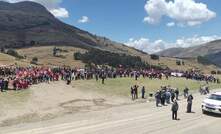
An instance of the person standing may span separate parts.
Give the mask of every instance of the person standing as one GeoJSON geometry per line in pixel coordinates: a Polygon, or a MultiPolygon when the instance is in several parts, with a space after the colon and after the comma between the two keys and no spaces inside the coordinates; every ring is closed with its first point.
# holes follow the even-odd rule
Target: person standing
{"type": "Polygon", "coordinates": [[[146,93],[145,88],[143,85],[141,92],[142,95],[142,99],[145,99],[145,91],[146,93]]]}
{"type": "Polygon", "coordinates": [[[174,90],[172,88],[171,93],[171,101],[174,102],[175,96],[176,96],[174,90]]]}
{"type": "Polygon", "coordinates": [[[206,94],[209,94],[210,93],[209,88],[207,85],[205,88],[206,94]]]}
{"type": "Polygon", "coordinates": [[[187,98],[188,96],[189,90],[186,86],[184,90],[183,89],[184,94],[184,98],[187,98]]]}
{"type": "Polygon", "coordinates": [[[135,99],[138,99],[138,87],[140,86],[135,85],[134,88],[135,95],[135,99]]]}
{"type": "Polygon", "coordinates": [[[159,90],[158,90],[155,95],[156,105],[156,107],[158,107],[160,102],[161,97],[160,92],[159,90]]]}
{"type": "Polygon", "coordinates": [[[69,74],[68,73],[66,77],[67,85],[70,85],[71,83],[71,75],[69,74]]]}
{"type": "Polygon", "coordinates": [[[191,113],[192,111],[192,103],[193,97],[191,93],[187,98],[187,113],[191,113]]]}
{"type": "Polygon", "coordinates": [[[105,75],[103,72],[101,77],[102,81],[102,85],[103,83],[104,85],[105,75]]]}
{"type": "Polygon", "coordinates": [[[4,90],[7,91],[8,89],[9,79],[5,79],[4,82],[4,90]]]}
{"type": "Polygon", "coordinates": [[[172,120],[177,120],[177,114],[179,107],[178,102],[177,104],[177,100],[176,99],[172,105],[171,112],[172,110],[172,120]]]}
{"type": "Polygon", "coordinates": [[[177,100],[179,100],[179,89],[177,87],[175,91],[176,99],[177,100]]]}
{"type": "Polygon", "coordinates": [[[138,72],[136,72],[138,71],[134,72],[135,78],[135,80],[138,80],[138,72]]]}
{"type": "Polygon", "coordinates": [[[0,87],[2,93],[4,90],[4,79],[2,78],[0,78],[0,87]]]}
{"type": "Polygon", "coordinates": [[[167,89],[165,93],[166,99],[166,103],[169,104],[170,104],[171,94],[171,92],[167,89]]]}
{"type": "Polygon", "coordinates": [[[166,92],[163,88],[163,90],[161,90],[161,105],[164,106],[165,106],[166,98],[166,92]]]}
{"type": "Polygon", "coordinates": [[[135,95],[134,88],[135,87],[131,86],[131,96],[133,101],[135,99],[135,95]]]}
{"type": "Polygon", "coordinates": [[[95,78],[97,82],[99,77],[97,73],[96,72],[95,77],[95,78]]]}

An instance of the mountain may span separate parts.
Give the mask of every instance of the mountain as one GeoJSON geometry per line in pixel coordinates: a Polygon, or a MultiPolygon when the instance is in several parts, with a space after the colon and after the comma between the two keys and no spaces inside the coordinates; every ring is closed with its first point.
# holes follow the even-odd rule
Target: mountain
{"type": "Polygon", "coordinates": [[[139,56],[145,62],[149,63],[150,65],[163,66],[178,70],[189,70],[193,68],[197,68],[210,73],[211,70],[216,70],[217,68],[213,66],[206,66],[199,64],[193,60],[185,60],[185,66],[177,66],[176,62],[180,59],[172,58],[162,57],[158,60],[152,60],[148,54],[134,48],[126,46],[126,45],[112,41],[104,37],[101,37],[62,22],[56,18],[43,6],[37,3],[33,2],[29,2],[9,3],[0,1],[0,48],[14,48],[21,55],[25,56],[27,58],[19,62],[16,58],[12,60],[9,56],[0,56],[0,63],[6,64],[5,61],[12,61],[7,64],[20,64],[25,65],[30,63],[30,62],[34,57],[38,57],[40,65],[56,65],[63,66],[61,65],[80,66],[85,66],[81,61],[77,61],[73,59],[73,54],[77,52],[85,52],[91,48],[117,53],[122,53],[128,55],[135,56],[139,56]],[[60,53],[60,57],[53,57],[52,52],[54,45],[67,52],[60,53]]]}
{"type": "Polygon", "coordinates": [[[162,51],[157,53],[158,55],[168,57],[186,58],[198,57],[199,56],[204,56],[217,53],[220,52],[221,52],[221,40],[217,40],[215,41],[214,41],[201,45],[193,47],[185,48],[172,48],[165,50],[162,51]]]}
{"type": "Polygon", "coordinates": [[[211,63],[216,65],[220,67],[221,67],[221,50],[220,52],[212,54],[209,54],[204,57],[209,60],[211,63]]]}
{"type": "Polygon", "coordinates": [[[156,54],[158,55],[166,57],[186,58],[198,58],[196,57],[201,56],[205,58],[211,63],[212,63],[221,67],[221,40],[216,40],[205,44],[193,47],[185,48],[172,48],[162,51],[156,54]]]}
{"type": "Polygon", "coordinates": [[[97,48],[117,52],[128,53],[128,51],[135,51],[139,53],[139,51],[116,42],[110,40],[104,37],[100,37],[92,34],[88,32],[69,25],[62,22],[56,18],[43,6],[37,3],[33,2],[29,2],[9,3],[0,1],[0,47],[13,48],[20,48],[36,46],[58,45],[61,46],[73,46],[83,48],[92,48],[90,47],[97,48]]]}

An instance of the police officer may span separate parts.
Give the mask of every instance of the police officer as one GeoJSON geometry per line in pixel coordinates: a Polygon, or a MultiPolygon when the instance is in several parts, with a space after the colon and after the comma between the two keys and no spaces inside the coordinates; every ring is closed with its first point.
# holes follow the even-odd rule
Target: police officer
{"type": "Polygon", "coordinates": [[[193,97],[191,93],[187,98],[187,113],[191,113],[192,109],[192,103],[193,97]]]}

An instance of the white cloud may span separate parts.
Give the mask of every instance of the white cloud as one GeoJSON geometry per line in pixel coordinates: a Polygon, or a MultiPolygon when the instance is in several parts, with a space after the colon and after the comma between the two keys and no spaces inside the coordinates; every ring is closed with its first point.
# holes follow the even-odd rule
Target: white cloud
{"type": "Polygon", "coordinates": [[[155,53],[169,48],[176,47],[181,47],[185,48],[186,47],[190,47],[200,45],[212,41],[216,40],[221,39],[221,36],[215,36],[217,35],[209,36],[199,36],[195,35],[194,37],[190,38],[184,38],[178,39],[174,42],[167,42],[162,40],[150,41],[151,40],[147,38],[133,39],[134,38],[129,39],[129,41],[125,43],[127,45],[143,51],[149,53],[155,53]]]}
{"type": "Polygon", "coordinates": [[[215,36],[217,35],[209,36],[199,36],[195,35],[194,37],[190,38],[185,38],[177,39],[175,43],[174,42],[174,47],[190,47],[199,45],[203,44],[216,40],[221,39],[221,36],[215,36]]]}
{"type": "Polygon", "coordinates": [[[0,0],[0,1],[4,1],[8,2],[13,3],[24,1],[31,1],[39,3],[45,6],[55,17],[60,18],[65,18],[69,17],[69,12],[67,11],[68,10],[62,7],[60,7],[60,3],[61,4],[63,0],[0,0]]]}
{"type": "Polygon", "coordinates": [[[175,26],[175,23],[174,22],[171,22],[167,23],[168,28],[169,27],[171,27],[175,26]]]}
{"type": "Polygon", "coordinates": [[[169,0],[171,1],[165,0],[148,0],[145,5],[145,11],[147,12],[148,16],[144,18],[144,22],[147,22],[151,24],[156,24],[160,22],[162,17],[165,16],[169,17],[170,18],[180,25],[184,25],[193,26],[201,24],[204,22],[211,20],[211,19],[216,17],[216,13],[208,9],[207,5],[203,3],[198,3],[193,0],[169,0]]]}
{"type": "Polygon", "coordinates": [[[78,21],[78,23],[87,23],[91,20],[88,19],[90,18],[86,16],[82,16],[78,21]]]}
{"type": "Polygon", "coordinates": [[[153,42],[152,42],[147,38],[141,38],[136,40],[131,38],[128,42],[124,43],[127,45],[131,47],[133,47],[137,49],[141,50],[148,53],[154,53],[162,50],[165,49],[165,44],[167,43],[161,40],[157,40],[153,42]]]}
{"type": "Polygon", "coordinates": [[[50,12],[55,16],[59,18],[68,18],[69,16],[69,15],[68,11],[64,8],[59,8],[55,9],[51,9],[50,12]]]}

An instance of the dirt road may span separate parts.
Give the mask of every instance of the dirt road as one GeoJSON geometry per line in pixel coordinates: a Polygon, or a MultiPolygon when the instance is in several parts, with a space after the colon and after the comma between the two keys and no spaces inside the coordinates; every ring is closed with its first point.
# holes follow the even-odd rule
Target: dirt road
{"type": "Polygon", "coordinates": [[[105,110],[88,112],[84,113],[78,113],[73,115],[69,115],[51,120],[36,123],[22,124],[22,125],[5,128],[0,129],[1,134],[166,134],[164,133],[171,134],[171,133],[178,134],[221,134],[221,129],[220,125],[221,121],[221,116],[203,115],[201,111],[201,102],[205,96],[201,96],[198,94],[194,94],[194,100],[193,109],[194,113],[189,114],[185,112],[186,108],[186,101],[182,99],[179,101],[180,109],[178,115],[180,119],[179,121],[173,121],[171,118],[170,105],[156,108],[154,102],[138,104],[128,105],[110,108],[105,110]]]}

